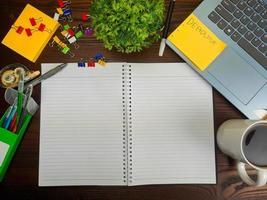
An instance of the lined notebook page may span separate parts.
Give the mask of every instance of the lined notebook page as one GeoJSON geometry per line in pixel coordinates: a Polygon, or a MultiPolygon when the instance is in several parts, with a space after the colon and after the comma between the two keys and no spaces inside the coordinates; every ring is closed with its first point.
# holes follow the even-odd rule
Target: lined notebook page
{"type": "MultiPolygon", "coordinates": [[[[78,68],[77,63],[69,65],[63,70],[54,76],[46,80],[42,83],[41,102],[40,148],[39,181],[39,186],[84,185],[125,185],[123,177],[123,135],[122,125],[123,121],[122,98],[122,63],[115,64],[110,64],[105,68],[98,66],[92,69],[86,68],[78,68]]],[[[56,64],[42,64],[42,71],[43,73],[58,65],[56,64]]]]}
{"type": "Polygon", "coordinates": [[[132,148],[130,164],[133,168],[130,168],[130,185],[151,184],[165,184],[216,183],[213,114],[212,88],[195,73],[190,67],[183,63],[171,64],[163,64],[131,64],[132,86],[131,104],[132,124],[132,148]]]}

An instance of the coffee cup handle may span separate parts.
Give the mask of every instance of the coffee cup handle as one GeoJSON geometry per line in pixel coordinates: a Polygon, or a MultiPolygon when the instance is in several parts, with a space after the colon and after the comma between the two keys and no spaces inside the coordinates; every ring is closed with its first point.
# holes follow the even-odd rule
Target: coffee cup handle
{"type": "Polygon", "coordinates": [[[246,168],[246,164],[242,162],[237,162],[237,170],[240,177],[243,181],[249,185],[254,186],[264,186],[266,184],[267,180],[267,171],[257,170],[257,182],[253,181],[249,176],[247,173],[246,168]]]}

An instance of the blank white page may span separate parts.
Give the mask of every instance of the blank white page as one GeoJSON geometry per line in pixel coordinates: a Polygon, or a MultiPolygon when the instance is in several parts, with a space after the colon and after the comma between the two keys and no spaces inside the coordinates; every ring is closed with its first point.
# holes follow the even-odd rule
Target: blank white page
{"type": "MultiPolygon", "coordinates": [[[[122,84],[122,63],[118,63],[108,64],[105,68],[98,66],[95,68],[78,68],[77,63],[71,64],[54,76],[42,82],[41,101],[40,149],[39,172],[39,186],[85,185],[125,185],[123,174],[123,129],[122,84]]],[[[42,71],[43,73],[58,65],[56,64],[42,64],[42,71]]]]}
{"type": "Polygon", "coordinates": [[[214,134],[213,119],[213,109],[212,88],[198,75],[187,65],[183,63],[172,64],[172,63],[157,64],[131,64],[131,84],[132,92],[130,106],[131,104],[131,112],[132,136],[132,152],[130,152],[130,185],[151,184],[189,184],[193,183],[206,184],[216,184],[215,159],[214,134]]]}

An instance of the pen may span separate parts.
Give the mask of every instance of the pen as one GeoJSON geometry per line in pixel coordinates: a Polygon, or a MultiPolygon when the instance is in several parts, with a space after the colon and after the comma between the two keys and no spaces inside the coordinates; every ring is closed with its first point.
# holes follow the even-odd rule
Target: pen
{"type": "Polygon", "coordinates": [[[19,121],[22,110],[23,104],[23,98],[24,82],[24,74],[25,76],[24,70],[19,70],[19,80],[18,89],[18,93],[17,98],[18,96],[17,109],[17,124],[18,122],[19,121]]]}
{"type": "Polygon", "coordinates": [[[11,105],[8,109],[8,111],[4,120],[2,124],[3,129],[4,128],[8,125],[6,125],[9,119],[9,118],[11,115],[13,107],[17,104],[17,99],[16,97],[12,105],[12,107],[11,105]]]}
{"type": "Polygon", "coordinates": [[[15,132],[19,131],[22,125],[24,120],[27,113],[27,106],[30,98],[32,94],[33,88],[33,86],[31,85],[29,85],[26,90],[24,103],[23,108],[22,114],[20,118],[17,126],[14,131],[15,132]]]}
{"type": "Polygon", "coordinates": [[[160,56],[162,56],[164,52],[166,44],[166,39],[169,31],[171,19],[174,7],[175,1],[176,0],[170,0],[169,6],[168,9],[167,16],[165,22],[163,33],[162,39],[160,44],[159,55],[160,56]]]}
{"type": "Polygon", "coordinates": [[[51,77],[60,71],[68,65],[66,63],[62,63],[64,64],[61,64],[45,73],[41,76],[33,80],[26,84],[25,88],[26,88],[30,85],[34,86],[33,87],[38,84],[42,82],[41,81],[45,80],[46,79],[51,77]]]}
{"type": "Polygon", "coordinates": [[[10,125],[11,121],[14,116],[17,109],[17,106],[12,106],[11,112],[10,115],[5,124],[6,125],[2,127],[5,129],[8,129],[9,125],[10,125]]]}

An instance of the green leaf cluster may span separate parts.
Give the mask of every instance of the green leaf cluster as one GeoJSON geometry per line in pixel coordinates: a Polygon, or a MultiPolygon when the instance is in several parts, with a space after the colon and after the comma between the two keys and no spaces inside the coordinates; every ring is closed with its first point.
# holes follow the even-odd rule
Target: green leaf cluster
{"type": "Polygon", "coordinates": [[[164,0],[93,0],[92,4],[90,8],[89,12],[92,18],[92,25],[94,29],[95,35],[97,39],[102,41],[107,49],[111,50],[114,48],[120,52],[129,53],[136,52],[140,52],[144,47],[148,47],[150,45],[154,42],[159,40],[160,38],[159,32],[163,26],[164,12],[164,0]]]}

